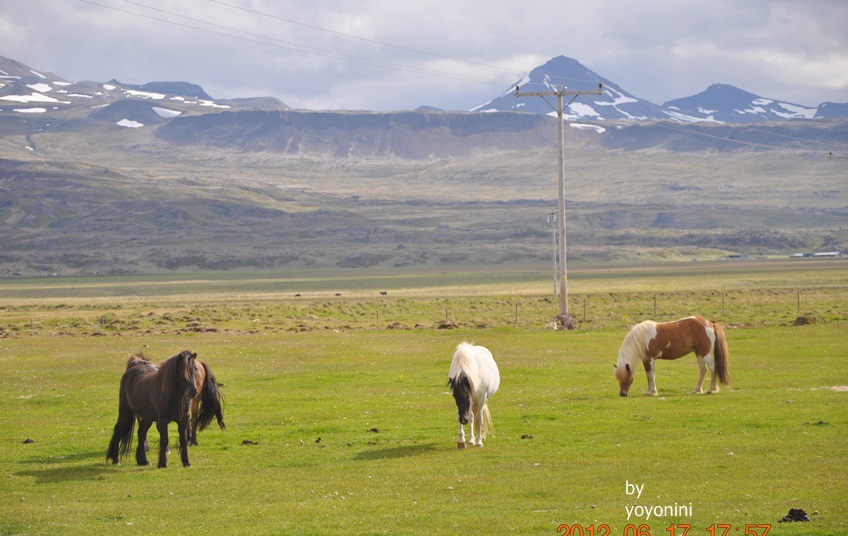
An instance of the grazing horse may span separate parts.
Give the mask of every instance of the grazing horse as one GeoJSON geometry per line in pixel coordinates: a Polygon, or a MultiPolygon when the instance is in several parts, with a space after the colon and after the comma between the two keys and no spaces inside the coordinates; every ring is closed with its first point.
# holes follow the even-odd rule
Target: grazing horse
{"type": "Polygon", "coordinates": [[[490,350],[464,342],[458,345],[451,363],[448,382],[457,405],[459,426],[457,447],[461,449],[466,447],[466,440],[463,426],[470,423],[471,444],[481,448],[487,432],[493,428],[487,402],[497,391],[500,381],[499,371],[490,350]]]}
{"type": "Polygon", "coordinates": [[[673,360],[694,352],[700,369],[700,376],[694,392],[701,395],[704,391],[702,387],[707,367],[711,373],[710,393],[715,393],[719,391],[717,379],[724,385],[729,384],[728,351],[724,330],[720,325],[699,316],[693,316],[675,321],[663,323],[646,320],[634,326],[625,338],[620,348],[618,361],[615,367],[615,375],[620,384],[620,396],[626,396],[633,381],[633,368],[640,362],[645,367],[648,383],[647,395],[654,396],[658,395],[655,383],[654,361],[658,359],[673,360]]]}
{"type": "Polygon", "coordinates": [[[120,383],[119,414],[106,455],[107,460],[111,460],[113,464],[119,463],[119,459],[130,452],[136,418],[139,422],[136,458],[138,465],[149,465],[145,448],[148,430],[155,420],[160,435],[158,468],[167,467],[168,425],[172,420],[178,423],[180,456],[184,466],[190,466],[188,454],[189,408],[191,400],[197,396],[195,354],[188,351],[183,351],[163,361],[158,367],[137,354],[130,357],[120,383]]]}

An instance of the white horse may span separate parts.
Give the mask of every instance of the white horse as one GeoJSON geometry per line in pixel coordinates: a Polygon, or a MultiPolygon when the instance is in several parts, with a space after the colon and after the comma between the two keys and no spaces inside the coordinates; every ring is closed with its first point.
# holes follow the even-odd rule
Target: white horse
{"type": "Polygon", "coordinates": [[[466,440],[463,426],[470,423],[471,444],[480,447],[488,430],[493,430],[491,418],[487,405],[488,399],[492,397],[499,387],[500,377],[498,368],[490,351],[483,347],[464,342],[459,344],[453,357],[449,374],[449,382],[458,410],[459,429],[458,434],[458,449],[466,448],[466,440]]]}

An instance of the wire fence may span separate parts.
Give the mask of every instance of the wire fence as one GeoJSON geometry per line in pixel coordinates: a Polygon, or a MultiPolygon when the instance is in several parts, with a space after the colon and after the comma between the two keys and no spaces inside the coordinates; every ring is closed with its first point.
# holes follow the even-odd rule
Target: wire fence
{"type": "MultiPolygon", "coordinates": [[[[531,330],[551,328],[553,319],[559,314],[559,301],[553,297],[527,296],[466,296],[451,298],[406,298],[384,294],[370,298],[291,299],[277,302],[232,303],[207,303],[151,310],[145,305],[131,306],[0,306],[0,338],[43,334],[56,335],[106,335],[180,333],[218,333],[247,334],[328,330],[480,329],[507,327],[531,330]]],[[[627,328],[644,320],[668,321],[697,314],[728,326],[742,327],[785,326],[801,323],[848,323],[848,289],[847,285],[809,288],[759,288],[751,290],[734,290],[651,292],[604,292],[569,295],[569,311],[577,321],[579,329],[627,328]]]]}

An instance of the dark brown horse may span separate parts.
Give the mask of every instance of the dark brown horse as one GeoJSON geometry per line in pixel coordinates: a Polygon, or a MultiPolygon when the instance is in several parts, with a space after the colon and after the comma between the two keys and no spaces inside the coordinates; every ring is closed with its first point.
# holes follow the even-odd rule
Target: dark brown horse
{"type": "MultiPolygon", "coordinates": [[[[223,396],[219,388],[219,384],[211,370],[206,363],[195,360],[195,385],[198,394],[191,400],[188,436],[189,446],[198,446],[197,436],[198,426],[202,432],[211,422],[216,418],[219,426],[222,430],[226,428],[223,418],[223,396]]],[[[142,361],[146,364],[159,368],[162,364],[154,364],[140,353],[133,356],[137,361],[142,361]]],[[[149,452],[149,445],[145,441],[145,450],[149,452]]],[[[170,453],[170,445],[165,452],[170,453]]]]}
{"type": "Polygon", "coordinates": [[[168,425],[172,420],[178,424],[181,461],[185,467],[190,466],[188,453],[189,417],[190,402],[199,394],[196,385],[196,354],[188,351],[182,351],[156,366],[137,354],[127,360],[126,370],[121,379],[119,399],[119,414],[105,458],[115,464],[130,451],[136,418],[139,422],[136,462],[140,465],[149,465],[145,447],[149,429],[155,421],[160,435],[158,468],[167,467],[168,425]]]}
{"type": "Polygon", "coordinates": [[[190,412],[189,445],[198,446],[197,437],[198,426],[201,432],[215,419],[222,430],[226,428],[223,418],[222,395],[217,380],[205,362],[195,361],[196,372],[195,377],[195,383],[198,393],[191,401],[190,412]]]}
{"type": "MultiPolygon", "coordinates": [[[[222,430],[226,428],[223,418],[223,396],[219,388],[219,384],[211,370],[205,363],[195,360],[195,383],[198,393],[191,401],[190,410],[190,421],[188,433],[189,446],[198,446],[197,436],[198,426],[202,432],[215,418],[222,430]]],[[[137,356],[151,364],[153,363],[137,353],[137,356]]],[[[149,452],[149,446],[145,443],[145,449],[149,452]]],[[[170,446],[166,451],[170,454],[170,446]]],[[[157,367],[161,365],[153,365],[157,367]]]]}

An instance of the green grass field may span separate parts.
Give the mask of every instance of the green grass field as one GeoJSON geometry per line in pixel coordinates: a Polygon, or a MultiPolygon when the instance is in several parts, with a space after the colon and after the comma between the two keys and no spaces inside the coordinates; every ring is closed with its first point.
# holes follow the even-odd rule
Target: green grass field
{"type": "Polygon", "coordinates": [[[848,448],[847,279],[842,261],[832,264],[644,267],[575,270],[572,305],[580,318],[585,297],[590,316],[577,332],[554,332],[544,325],[556,312],[544,274],[445,274],[400,278],[317,276],[294,281],[255,274],[212,278],[56,281],[0,281],[0,397],[4,411],[0,428],[0,534],[130,534],[211,532],[217,534],[558,534],[570,533],[632,535],[703,534],[717,534],[762,533],[802,535],[848,534],[848,448]],[[131,455],[119,467],[105,463],[105,452],[117,414],[118,383],[128,354],[140,350],[157,360],[183,349],[195,350],[224,384],[226,430],[208,429],[190,451],[192,468],[182,468],[175,452],[167,469],[136,466],[131,455]],[[716,395],[692,395],[698,372],[694,357],[657,364],[658,398],[641,396],[647,383],[642,373],[627,399],[621,399],[611,369],[628,326],[652,315],[655,296],[660,320],[702,312],[727,325],[733,384],[716,395]],[[455,406],[445,384],[453,348],[464,339],[489,347],[498,362],[503,382],[490,404],[496,432],[482,449],[457,450],[455,406]],[[777,523],[793,507],[812,515],[809,523],[777,523]],[[677,514],[654,515],[656,508],[677,505],[677,514]],[[800,314],[817,321],[814,325],[792,326],[800,314]],[[642,486],[641,496],[627,495],[627,483],[642,486]]]}

